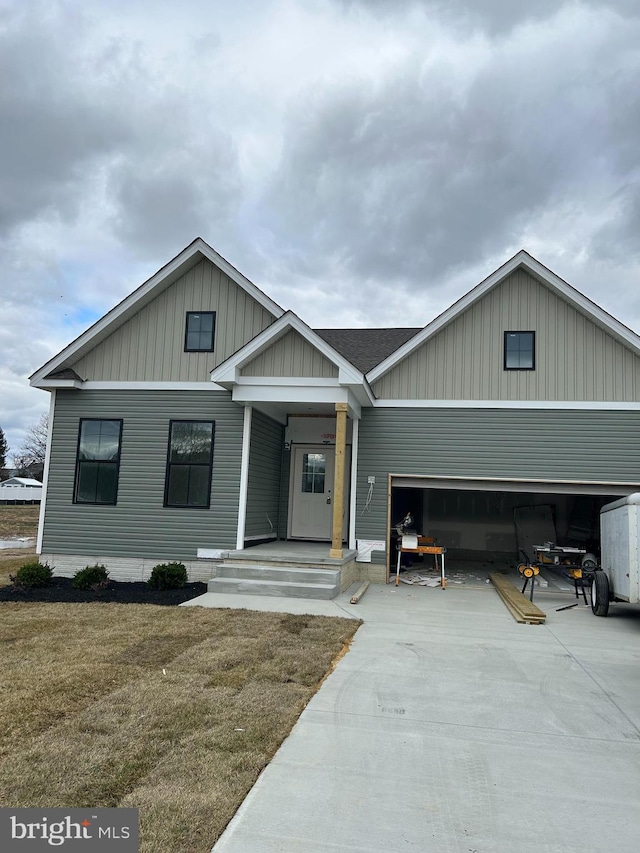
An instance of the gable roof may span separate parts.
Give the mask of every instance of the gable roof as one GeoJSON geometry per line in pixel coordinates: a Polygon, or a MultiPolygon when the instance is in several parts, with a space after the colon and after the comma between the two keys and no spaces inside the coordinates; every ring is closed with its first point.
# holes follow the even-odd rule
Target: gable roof
{"type": "MultiPolygon", "coordinates": [[[[201,238],[196,238],[194,241],[150,278],[119,303],[81,335],[30,376],[30,385],[38,386],[44,381],[54,379],[51,375],[68,367],[68,362],[72,359],[76,361],[110,335],[153,299],[177,280],[186,272],[204,259],[208,259],[276,318],[280,318],[285,311],[237,270],[201,238]]],[[[59,381],[73,383],[77,381],[71,378],[56,376],[59,381]]]]}
{"type": "Polygon", "coordinates": [[[422,327],[413,328],[315,329],[316,333],[338,352],[346,358],[359,370],[366,373],[387,357],[420,331],[422,327]]]}
{"type": "Polygon", "coordinates": [[[236,381],[238,371],[292,329],[300,334],[326,358],[338,368],[338,381],[345,384],[362,385],[365,377],[353,364],[291,311],[287,311],[275,322],[264,330],[211,372],[211,380],[223,386],[236,381]]]}
{"type": "Polygon", "coordinates": [[[640,356],[640,337],[542,264],[524,250],[521,250],[493,273],[458,300],[421,330],[368,372],[367,379],[371,383],[377,380],[479,300],[517,269],[523,268],[582,313],[606,330],[640,356]]]}

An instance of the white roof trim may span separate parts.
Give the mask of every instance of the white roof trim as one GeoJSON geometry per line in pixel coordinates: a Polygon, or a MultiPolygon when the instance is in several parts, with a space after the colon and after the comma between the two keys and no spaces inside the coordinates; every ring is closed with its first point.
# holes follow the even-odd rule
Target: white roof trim
{"type": "Polygon", "coordinates": [[[83,382],[78,379],[43,379],[37,382],[31,380],[30,384],[35,387],[45,390],[57,389],[64,388],[79,389],[83,387],[83,382]]]}
{"type": "Polygon", "coordinates": [[[338,384],[336,379],[334,386],[304,386],[280,385],[277,376],[271,385],[250,385],[238,384],[233,387],[232,396],[233,402],[244,404],[268,403],[287,404],[299,403],[311,405],[343,403],[348,403],[350,417],[359,419],[361,415],[362,403],[353,389],[338,384]]]}
{"type": "Polygon", "coordinates": [[[216,391],[225,392],[228,390],[221,386],[217,386],[208,381],[166,381],[122,380],[113,381],[91,380],[85,380],[82,384],[82,388],[86,390],[138,390],[195,391],[216,391]]]}
{"type": "Polygon", "coordinates": [[[377,380],[486,294],[490,290],[518,268],[523,266],[565,299],[608,330],[640,355],[640,337],[551,271],[522,249],[517,254],[457,301],[408,341],[396,350],[367,374],[367,379],[371,383],[377,380]]]}
{"type": "Polygon", "coordinates": [[[48,386],[41,384],[48,374],[61,368],[73,357],[78,358],[91,347],[98,343],[136,312],[138,308],[150,301],[151,295],[154,291],[164,289],[202,259],[207,259],[216,266],[251,296],[264,308],[277,318],[283,316],[284,310],[237,270],[202,239],[197,238],[165,266],[112,309],[58,354],[35,372],[30,379],[30,385],[37,387],[69,387],[60,385],[48,386]]]}
{"type": "Polygon", "coordinates": [[[399,399],[388,398],[376,399],[372,404],[376,408],[413,409],[421,408],[426,409],[507,409],[511,410],[528,409],[553,410],[622,411],[640,411],[640,401],[576,401],[554,400],[550,401],[534,400],[498,400],[426,399],[399,399]]]}
{"type": "Polygon", "coordinates": [[[237,384],[240,378],[239,371],[254,358],[284,335],[290,330],[296,331],[324,356],[338,368],[338,383],[349,385],[364,385],[364,375],[291,311],[287,311],[274,323],[263,331],[211,372],[211,380],[220,384],[237,384]]]}

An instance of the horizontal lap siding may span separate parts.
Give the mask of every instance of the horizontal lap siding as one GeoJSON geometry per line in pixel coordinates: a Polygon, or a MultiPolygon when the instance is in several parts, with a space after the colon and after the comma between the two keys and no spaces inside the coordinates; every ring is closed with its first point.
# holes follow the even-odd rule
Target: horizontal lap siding
{"type": "Polygon", "coordinates": [[[252,419],[247,505],[245,533],[247,537],[252,536],[278,534],[280,488],[281,462],[284,435],[284,429],[280,424],[254,409],[252,419]]]}
{"type": "Polygon", "coordinates": [[[363,410],[359,434],[357,533],[358,538],[385,538],[387,522],[387,474],[394,474],[472,477],[500,477],[517,480],[532,479],[629,483],[632,489],[640,483],[640,413],[607,411],[483,410],[437,409],[384,409],[363,410]],[[376,476],[373,498],[368,509],[364,508],[369,476],[376,476]]]}
{"type": "Polygon", "coordinates": [[[242,437],[242,409],[231,402],[226,392],[57,391],[43,542],[43,551],[53,553],[106,555],[184,560],[195,559],[198,547],[221,548],[235,547],[242,437]],[[180,509],[163,507],[169,426],[170,419],[215,420],[215,438],[210,509],[180,509]],[[81,417],[123,419],[123,430],[117,506],[73,505],[73,494],[79,421],[81,417]]]}

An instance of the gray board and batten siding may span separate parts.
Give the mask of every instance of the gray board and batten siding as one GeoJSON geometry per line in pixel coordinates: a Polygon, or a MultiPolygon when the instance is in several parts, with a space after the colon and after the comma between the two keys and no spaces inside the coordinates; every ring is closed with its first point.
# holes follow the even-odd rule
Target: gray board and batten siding
{"type": "Polygon", "coordinates": [[[173,283],[82,358],[70,365],[83,380],[106,381],[209,381],[211,370],[274,322],[275,317],[210,261],[203,259],[173,283]],[[184,352],[186,311],[216,311],[214,352],[184,352]]]}
{"type": "MultiPolygon", "coordinates": [[[[534,409],[376,408],[363,410],[359,429],[356,537],[360,539],[385,539],[387,534],[387,487],[389,474],[473,478],[502,478],[516,481],[527,480],[566,481],[570,483],[628,483],[631,491],[640,484],[640,412],[627,411],[543,410],[534,409]],[[367,479],[370,475],[376,477],[373,498],[366,509],[367,479]]],[[[385,560],[381,552],[373,552],[373,562],[385,560]]],[[[494,491],[501,491],[498,481],[494,491]]]]}
{"type": "Polygon", "coordinates": [[[186,391],[57,391],[56,398],[42,550],[44,554],[88,554],[100,556],[153,558],[163,560],[196,560],[197,548],[234,548],[236,541],[244,409],[231,402],[228,392],[186,391]],[[210,509],[163,507],[169,428],[172,420],[215,420],[215,431],[210,509]],[[115,507],[73,503],[79,420],[86,418],[123,419],[122,441],[117,501],[115,507]]]}
{"type": "Polygon", "coordinates": [[[303,377],[334,378],[338,376],[338,368],[295,330],[290,330],[284,335],[243,367],[240,374],[244,376],[285,377],[303,377]]]}
{"type": "Polygon", "coordinates": [[[245,538],[274,538],[278,537],[280,508],[281,472],[284,438],[284,427],[254,408],[252,415],[245,530],[245,538]]]}
{"type": "Polygon", "coordinates": [[[591,401],[627,402],[640,400],[640,358],[626,346],[521,267],[514,272],[374,383],[372,389],[376,397],[382,399],[591,401]],[[503,370],[503,343],[505,331],[536,331],[536,370],[503,370]]]}

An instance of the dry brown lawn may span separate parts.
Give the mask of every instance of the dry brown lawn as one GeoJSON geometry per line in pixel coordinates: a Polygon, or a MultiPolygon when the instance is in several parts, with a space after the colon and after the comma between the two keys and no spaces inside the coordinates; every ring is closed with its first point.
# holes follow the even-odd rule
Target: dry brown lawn
{"type": "Polygon", "coordinates": [[[0,539],[8,539],[18,537],[35,537],[37,533],[38,521],[40,509],[40,504],[11,505],[3,503],[0,507],[0,539]]]}
{"type": "Polygon", "coordinates": [[[0,641],[3,645],[0,683],[0,806],[46,807],[130,806],[141,809],[141,850],[147,853],[196,853],[210,849],[336,659],[346,648],[359,624],[350,620],[189,607],[171,608],[148,605],[4,603],[0,605],[0,641]]]}
{"type": "MultiPolygon", "coordinates": [[[[37,531],[40,506],[34,504],[16,505],[0,505],[0,539],[9,539],[17,537],[37,537],[37,531]]],[[[29,549],[0,550],[0,586],[10,584],[10,576],[23,564],[34,559],[35,546],[29,549]]]]}

